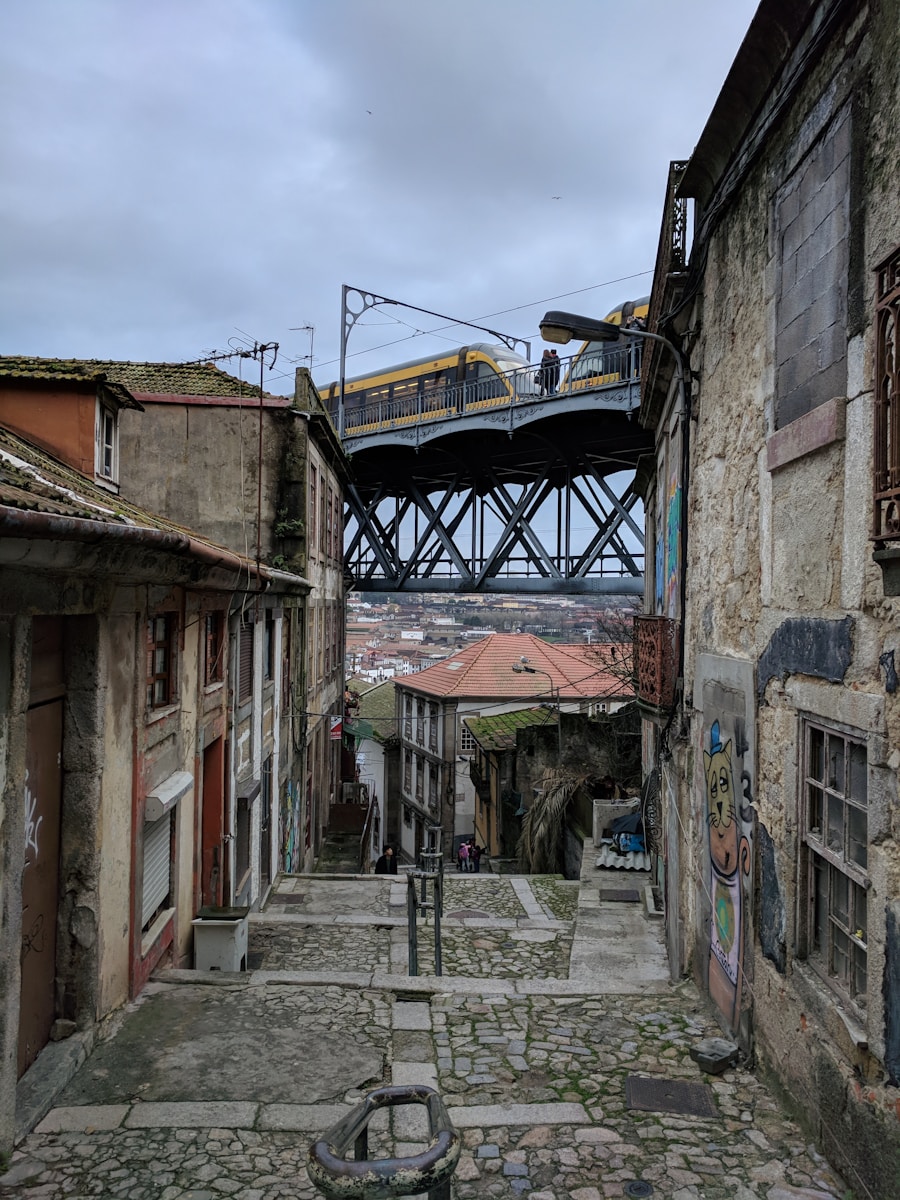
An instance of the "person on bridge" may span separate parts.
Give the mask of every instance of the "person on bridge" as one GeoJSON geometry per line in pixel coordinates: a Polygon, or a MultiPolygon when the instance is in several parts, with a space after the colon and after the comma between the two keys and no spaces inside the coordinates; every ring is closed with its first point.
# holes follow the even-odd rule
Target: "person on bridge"
{"type": "Polygon", "coordinates": [[[561,365],[556,349],[550,349],[549,377],[549,394],[553,394],[558,390],[561,365]]]}
{"type": "Polygon", "coordinates": [[[540,395],[543,396],[550,394],[551,387],[552,365],[552,356],[550,350],[544,349],[540,367],[537,373],[540,395]]]}

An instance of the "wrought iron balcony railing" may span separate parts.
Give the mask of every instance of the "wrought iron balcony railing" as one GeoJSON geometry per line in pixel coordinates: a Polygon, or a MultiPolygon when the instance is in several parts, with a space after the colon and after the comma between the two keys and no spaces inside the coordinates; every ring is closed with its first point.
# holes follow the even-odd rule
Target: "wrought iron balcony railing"
{"type": "Polygon", "coordinates": [[[634,616],[634,661],[636,676],[636,689],[638,700],[644,704],[656,708],[668,708],[674,704],[678,669],[678,625],[673,619],[657,615],[634,616]]]}

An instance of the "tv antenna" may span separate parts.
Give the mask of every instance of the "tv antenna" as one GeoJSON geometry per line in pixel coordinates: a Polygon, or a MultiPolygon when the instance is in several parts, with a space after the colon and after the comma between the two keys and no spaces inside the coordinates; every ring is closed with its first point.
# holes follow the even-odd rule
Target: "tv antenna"
{"type": "Polygon", "coordinates": [[[309,333],[309,351],[308,355],[300,356],[300,361],[308,362],[308,367],[311,372],[314,360],[313,349],[315,326],[308,324],[298,327],[291,327],[291,331],[300,331],[309,333]]]}

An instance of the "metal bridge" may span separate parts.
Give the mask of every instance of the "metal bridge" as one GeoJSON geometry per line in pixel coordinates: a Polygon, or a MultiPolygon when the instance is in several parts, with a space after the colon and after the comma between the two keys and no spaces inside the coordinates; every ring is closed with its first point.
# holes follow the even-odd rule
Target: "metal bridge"
{"type": "Polygon", "coordinates": [[[539,363],[492,379],[455,384],[402,401],[388,401],[339,413],[343,446],[351,457],[353,480],[346,493],[345,563],[355,589],[365,591],[598,594],[642,594],[644,564],[643,509],[633,486],[636,460],[653,446],[636,418],[640,400],[640,346],[631,342],[608,347],[587,357],[560,358],[558,386],[548,391],[539,363]]]}

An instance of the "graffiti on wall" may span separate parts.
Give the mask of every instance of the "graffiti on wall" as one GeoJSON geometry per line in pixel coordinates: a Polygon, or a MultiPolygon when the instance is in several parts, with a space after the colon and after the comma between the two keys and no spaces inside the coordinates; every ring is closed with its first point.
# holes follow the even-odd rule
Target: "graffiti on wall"
{"type": "Polygon", "coordinates": [[[665,615],[673,617],[677,614],[678,584],[680,571],[681,519],[681,489],[677,476],[673,473],[670,480],[666,508],[665,583],[665,615]]]}
{"type": "Polygon", "coordinates": [[[750,877],[752,851],[750,839],[744,832],[745,826],[752,828],[752,780],[747,770],[740,773],[741,795],[735,788],[734,756],[737,751],[743,757],[744,747],[735,747],[734,738],[723,743],[719,720],[714,720],[709,732],[709,750],[703,749],[706,815],[709,839],[711,913],[709,927],[710,946],[708,976],[709,993],[733,1032],[737,1032],[741,1011],[741,995],[744,979],[744,943],[749,912],[745,912],[744,882],[750,877]]]}
{"type": "Polygon", "coordinates": [[[301,841],[301,813],[300,788],[289,779],[285,785],[282,801],[281,825],[282,829],[282,870],[286,873],[297,873],[300,869],[301,841]]]}

